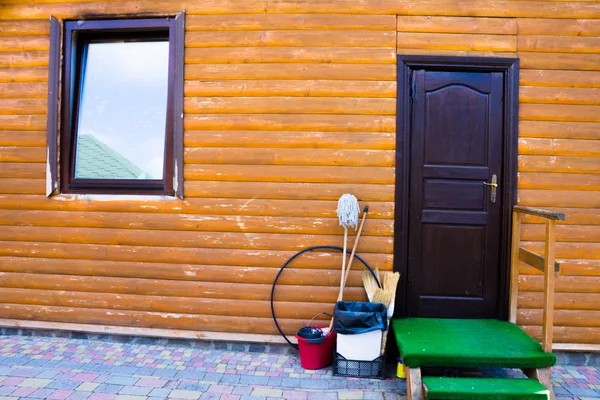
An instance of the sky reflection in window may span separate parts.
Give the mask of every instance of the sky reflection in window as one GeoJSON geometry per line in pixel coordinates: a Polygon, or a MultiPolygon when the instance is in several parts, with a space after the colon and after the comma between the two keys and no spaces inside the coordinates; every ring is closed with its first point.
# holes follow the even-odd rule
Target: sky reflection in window
{"type": "Polygon", "coordinates": [[[144,42],[123,42],[89,43],[83,64],[82,91],[78,118],[77,144],[75,166],[75,178],[82,179],[163,179],[164,164],[166,116],[168,85],[168,62],[169,43],[165,41],[146,41],[144,42]]]}

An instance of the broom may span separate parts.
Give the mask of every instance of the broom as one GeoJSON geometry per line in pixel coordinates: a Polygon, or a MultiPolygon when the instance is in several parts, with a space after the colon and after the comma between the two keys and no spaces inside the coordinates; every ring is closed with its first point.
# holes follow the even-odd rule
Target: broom
{"type": "Polygon", "coordinates": [[[375,301],[373,299],[375,291],[379,288],[377,282],[380,282],[380,275],[377,267],[374,272],[376,277],[377,277],[377,281],[375,279],[369,270],[365,269],[362,270],[361,273],[363,284],[365,290],[369,301],[371,302],[375,301]]]}
{"type": "Polygon", "coordinates": [[[396,288],[400,277],[399,273],[397,272],[393,273],[386,273],[383,278],[383,289],[376,288],[372,301],[386,305],[387,309],[388,330],[383,333],[381,348],[381,354],[384,354],[386,346],[389,329],[389,324],[394,312],[396,288]]]}
{"type": "MultiPolygon", "coordinates": [[[[348,227],[356,227],[358,223],[358,218],[360,210],[357,198],[350,194],[343,194],[338,201],[337,213],[340,225],[344,227],[344,239],[342,259],[342,270],[340,282],[340,294],[337,296],[340,297],[343,290],[345,274],[346,259],[347,245],[348,227]]],[[[329,328],[331,330],[333,323],[333,318],[330,323],[329,328]]]]}

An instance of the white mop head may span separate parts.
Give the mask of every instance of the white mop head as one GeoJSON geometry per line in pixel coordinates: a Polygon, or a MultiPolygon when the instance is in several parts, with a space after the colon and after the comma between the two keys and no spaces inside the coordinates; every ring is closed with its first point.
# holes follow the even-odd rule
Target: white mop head
{"type": "Polygon", "coordinates": [[[344,227],[356,227],[358,223],[358,219],[360,211],[359,203],[355,196],[348,194],[343,194],[338,201],[337,213],[339,220],[339,224],[344,227]]]}

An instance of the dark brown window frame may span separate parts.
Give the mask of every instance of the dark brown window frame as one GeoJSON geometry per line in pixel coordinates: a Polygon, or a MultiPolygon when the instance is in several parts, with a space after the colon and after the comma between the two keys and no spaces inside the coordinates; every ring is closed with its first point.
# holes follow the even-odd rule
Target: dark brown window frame
{"type": "MultiPolygon", "coordinates": [[[[49,96],[49,105],[56,107],[61,104],[60,149],[60,185],[61,193],[70,194],[109,194],[176,195],[183,198],[183,100],[184,12],[175,16],[137,19],[109,19],[64,21],[62,77],[62,99],[60,103],[57,95],[49,96]],[[142,180],[74,179],[75,149],[77,111],[78,103],[73,100],[79,97],[81,58],[81,46],[84,40],[117,37],[122,38],[144,38],[161,36],[169,42],[169,67],[165,145],[164,171],[163,180],[142,180]]],[[[48,126],[48,147],[50,171],[56,171],[58,157],[56,128],[48,126]]],[[[56,61],[51,64],[51,70],[57,71],[61,68],[56,61]]],[[[60,45],[60,40],[53,41],[54,52],[60,45]]]]}

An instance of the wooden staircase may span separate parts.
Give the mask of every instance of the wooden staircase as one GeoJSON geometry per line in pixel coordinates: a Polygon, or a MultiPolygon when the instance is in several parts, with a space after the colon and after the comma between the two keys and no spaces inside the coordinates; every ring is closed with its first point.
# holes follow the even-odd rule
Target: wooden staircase
{"type": "Polygon", "coordinates": [[[555,277],[559,274],[559,264],[555,262],[555,221],[565,219],[564,214],[538,209],[516,206],[513,211],[513,224],[510,285],[510,309],[509,322],[489,320],[461,320],[412,318],[393,320],[392,326],[404,365],[407,381],[408,400],[436,399],[441,400],[468,399],[493,399],[497,400],[512,399],[554,399],[551,382],[550,370],[556,360],[552,352],[552,339],[555,277]],[[542,335],[541,345],[516,326],[519,267],[521,261],[544,273],[544,297],[542,335]],[[449,368],[477,368],[494,367],[522,369],[529,379],[421,377],[421,366],[449,368]],[[544,219],[546,225],[545,250],[542,256],[520,247],[521,219],[544,219]]]}

